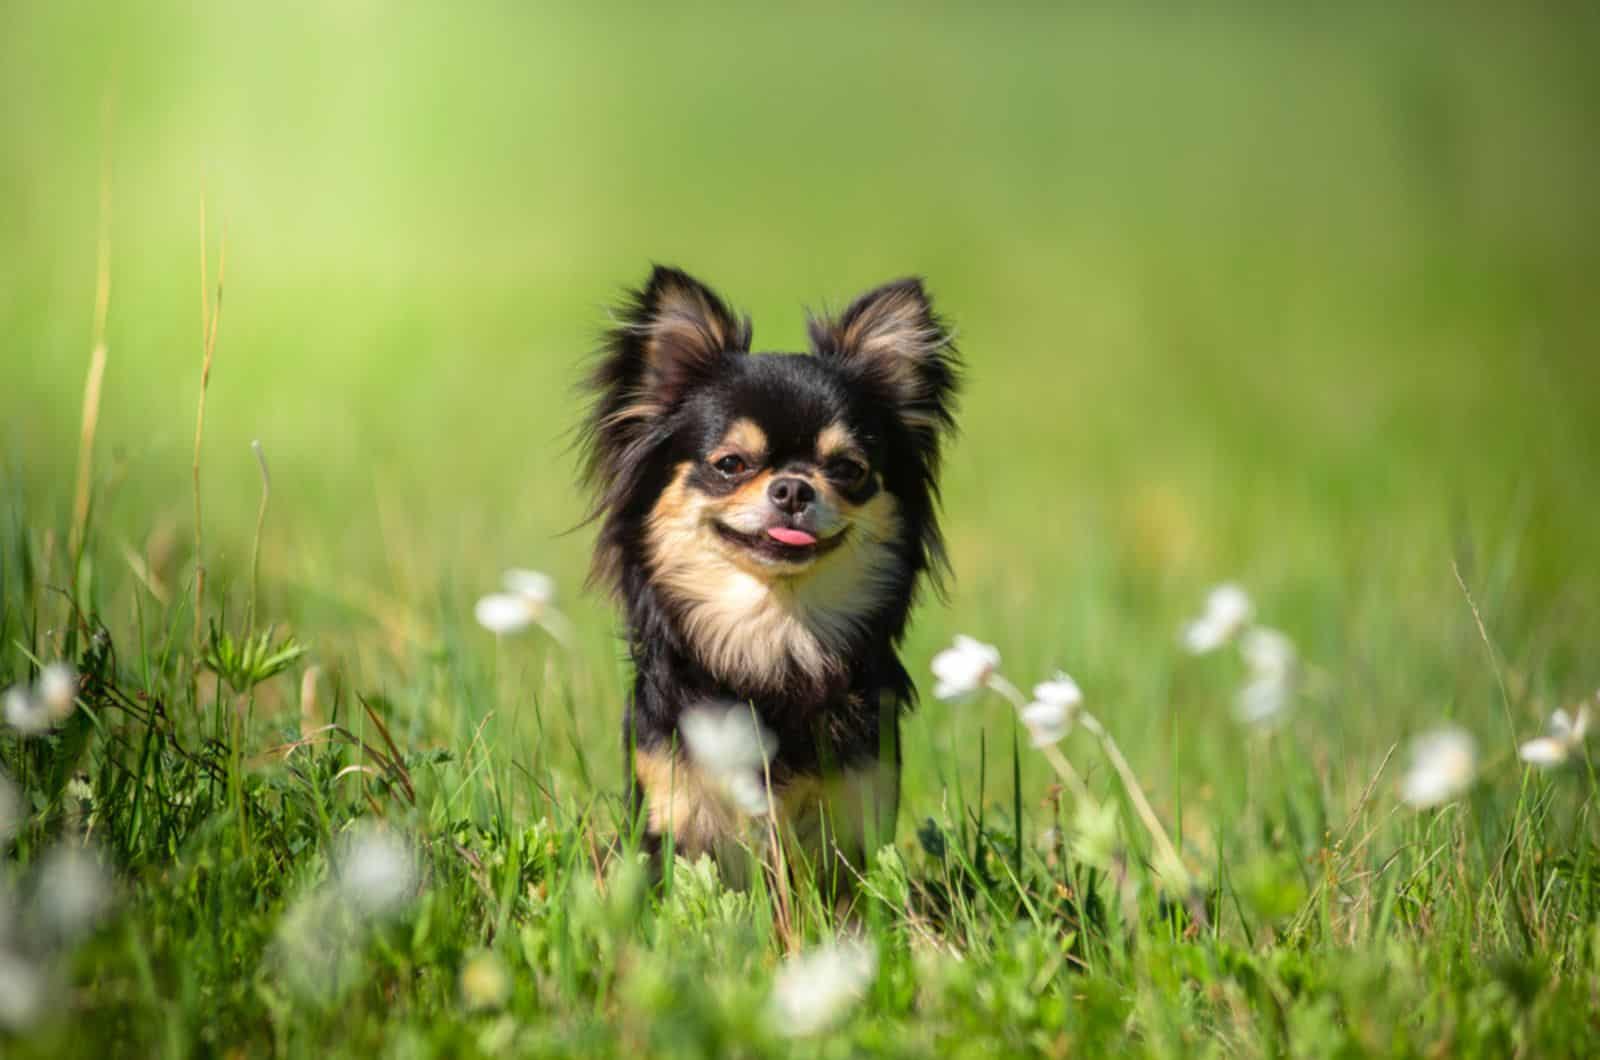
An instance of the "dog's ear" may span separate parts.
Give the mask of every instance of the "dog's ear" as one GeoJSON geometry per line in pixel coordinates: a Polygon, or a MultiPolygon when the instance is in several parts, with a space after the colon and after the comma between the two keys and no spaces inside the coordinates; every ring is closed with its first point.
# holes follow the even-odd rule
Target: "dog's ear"
{"type": "Polygon", "coordinates": [[[915,480],[898,494],[907,525],[921,528],[915,569],[928,571],[937,587],[948,566],[936,515],[942,439],[954,429],[955,402],[962,366],[952,338],[933,308],[921,281],[910,277],[881,286],[860,296],[837,319],[813,318],[808,325],[814,354],[838,366],[891,409],[908,436],[909,454],[915,461],[915,480]]]}
{"type": "Polygon", "coordinates": [[[910,278],[886,284],[860,296],[836,319],[812,318],[808,326],[814,353],[843,367],[890,404],[903,424],[930,444],[953,425],[954,400],[959,378],[959,361],[952,339],[936,314],[920,279],[910,278]]]}
{"type": "Polygon", "coordinates": [[[625,419],[652,418],[671,410],[690,387],[712,375],[724,356],[747,353],[752,338],[749,319],[737,320],[720,297],[697,280],[675,268],[656,266],[644,288],[633,292],[617,313],[617,323],[607,336],[607,349],[590,382],[608,416],[625,419]]]}
{"type": "Polygon", "coordinates": [[[655,471],[664,443],[670,439],[669,416],[690,388],[714,376],[728,358],[747,355],[752,335],[749,320],[736,318],[714,292],[680,270],[657,265],[644,287],[631,293],[616,313],[616,321],[584,385],[593,400],[579,436],[583,454],[582,477],[594,491],[589,518],[602,520],[591,578],[617,585],[620,576],[626,509],[655,471]]]}

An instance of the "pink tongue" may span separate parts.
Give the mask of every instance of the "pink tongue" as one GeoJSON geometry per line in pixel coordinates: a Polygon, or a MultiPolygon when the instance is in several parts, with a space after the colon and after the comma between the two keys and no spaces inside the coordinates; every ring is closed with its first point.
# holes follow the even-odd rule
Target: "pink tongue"
{"type": "Polygon", "coordinates": [[[793,546],[809,546],[815,544],[817,540],[814,535],[801,530],[785,527],[769,527],[767,532],[771,537],[786,545],[793,546]]]}

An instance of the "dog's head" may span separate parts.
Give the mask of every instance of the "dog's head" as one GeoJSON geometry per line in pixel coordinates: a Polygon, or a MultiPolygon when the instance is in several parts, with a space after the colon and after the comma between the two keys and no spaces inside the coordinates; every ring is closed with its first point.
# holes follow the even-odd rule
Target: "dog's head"
{"type": "Polygon", "coordinates": [[[741,652],[723,642],[779,638],[766,648],[798,653],[786,634],[764,629],[790,619],[814,634],[823,659],[886,618],[897,636],[919,576],[943,563],[935,508],[941,440],[951,427],[958,362],[950,341],[918,280],[893,282],[861,296],[839,317],[811,320],[811,354],[751,354],[751,324],[734,316],[714,292],[680,271],[659,267],[625,307],[590,382],[596,397],[589,421],[587,475],[596,490],[594,513],[601,521],[594,572],[628,596],[647,581],[713,665],[741,652]]]}

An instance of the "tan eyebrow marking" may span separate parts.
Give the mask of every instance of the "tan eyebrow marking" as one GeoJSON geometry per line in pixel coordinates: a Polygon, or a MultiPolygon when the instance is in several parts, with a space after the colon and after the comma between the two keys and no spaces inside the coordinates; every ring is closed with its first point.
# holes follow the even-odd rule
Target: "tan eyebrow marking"
{"type": "Polygon", "coordinates": [[[721,445],[734,448],[751,457],[758,458],[764,456],[767,450],[767,438],[763,430],[753,421],[747,418],[741,418],[734,421],[729,427],[721,445]]]}
{"type": "Polygon", "coordinates": [[[819,434],[817,440],[817,453],[819,463],[824,463],[833,458],[848,455],[860,456],[861,450],[853,434],[842,424],[835,422],[825,427],[819,434]]]}

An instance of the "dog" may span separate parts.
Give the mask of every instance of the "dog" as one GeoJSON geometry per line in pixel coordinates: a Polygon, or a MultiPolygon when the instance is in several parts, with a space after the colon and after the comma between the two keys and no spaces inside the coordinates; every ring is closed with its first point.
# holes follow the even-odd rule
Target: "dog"
{"type": "Polygon", "coordinates": [[[866,855],[893,838],[900,778],[899,718],[914,705],[914,685],[896,653],[922,586],[941,587],[948,565],[938,520],[940,451],[953,433],[961,365],[954,343],[918,278],[887,283],[858,297],[841,315],[809,319],[810,353],[751,353],[751,320],[736,316],[716,292],[680,270],[659,265],[617,311],[586,383],[591,402],[582,432],[584,482],[594,491],[590,518],[599,524],[590,581],[608,587],[623,608],[634,679],[623,724],[629,803],[653,851],[668,834],[678,853],[711,854],[728,874],[743,822],[722,784],[685,753],[680,723],[689,711],[714,703],[753,713],[772,742],[770,762],[758,773],[763,800],[809,863],[838,883],[864,868],[866,855]]]}

